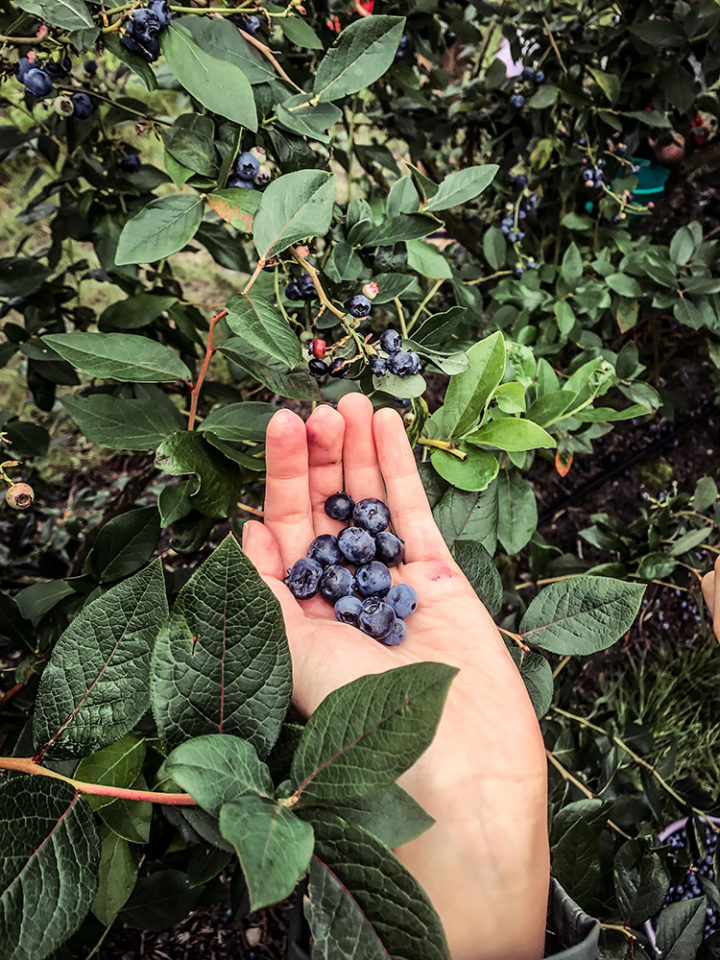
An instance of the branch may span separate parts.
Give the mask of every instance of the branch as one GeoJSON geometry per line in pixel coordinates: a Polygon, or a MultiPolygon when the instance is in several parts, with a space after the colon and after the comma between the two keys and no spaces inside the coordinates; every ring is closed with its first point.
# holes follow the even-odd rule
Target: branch
{"type": "Polygon", "coordinates": [[[179,806],[187,806],[196,805],[196,801],[188,793],[165,793],[130,789],[90,783],[75,780],[48,769],[35,762],[33,758],[0,757],[0,769],[13,770],[29,774],[49,777],[62,780],[74,787],[77,792],[81,794],[101,796],[179,806]]]}
{"type": "Polygon", "coordinates": [[[212,346],[213,333],[216,323],[226,315],[228,311],[224,309],[217,314],[211,319],[205,356],[201,369],[196,382],[192,388],[190,409],[187,430],[193,431],[196,415],[199,395],[209,364],[211,358],[215,352],[212,346]]]}
{"type": "MultiPolygon", "coordinates": [[[[565,781],[572,784],[588,799],[593,799],[597,798],[595,794],[568,771],[551,751],[546,749],[546,755],[549,761],[565,781]]],[[[606,824],[624,838],[629,840],[633,838],[619,827],[613,820],[607,819],[606,824]]]]}
{"type": "Polygon", "coordinates": [[[306,92],[292,80],[277,60],[268,46],[249,34],[243,31],[243,36],[246,41],[257,48],[266,58],[270,62],[281,77],[299,92],[304,94],[306,92]]]}
{"type": "Polygon", "coordinates": [[[316,270],[298,250],[296,247],[290,247],[290,253],[309,275],[313,281],[319,299],[323,306],[344,322],[346,317],[345,312],[335,307],[327,296],[323,288],[316,270]]]}

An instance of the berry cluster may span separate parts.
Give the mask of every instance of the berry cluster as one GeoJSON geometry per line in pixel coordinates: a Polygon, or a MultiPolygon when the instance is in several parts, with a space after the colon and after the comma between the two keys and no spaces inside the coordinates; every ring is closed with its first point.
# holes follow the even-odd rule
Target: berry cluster
{"type": "MultiPolygon", "coordinates": [[[[511,175],[507,176],[510,184],[520,189],[520,194],[515,203],[507,203],[505,215],[501,221],[500,228],[503,235],[511,244],[521,243],[525,238],[526,234],[521,225],[535,209],[538,203],[538,196],[533,192],[527,193],[528,179],[526,174],[511,175]]],[[[517,278],[523,275],[525,269],[533,270],[537,269],[537,262],[532,258],[527,258],[523,263],[519,263],[515,268],[514,273],[517,278]]]]}
{"type": "Polygon", "coordinates": [[[406,636],[406,626],[404,622],[417,608],[417,592],[407,584],[392,585],[390,567],[404,562],[404,542],[386,528],[390,525],[390,511],[382,501],[376,498],[363,499],[356,504],[347,493],[336,493],[325,501],[325,513],[339,522],[353,521],[335,536],[328,534],[317,536],[309,546],[306,557],[299,559],[289,570],[284,581],[297,600],[306,600],[318,594],[333,607],[336,620],[356,627],[369,636],[388,645],[398,645],[406,636]]]}
{"type": "MultiPolygon", "coordinates": [[[[706,824],[706,856],[700,863],[689,869],[681,882],[670,887],[663,906],[667,906],[672,903],[693,899],[702,896],[704,892],[701,885],[699,877],[704,877],[712,881],[717,882],[714,872],[714,857],[717,841],[717,835],[706,824]]],[[[704,937],[708,937],[720,929],[720,912],[708,906],[706,914],[704,937]]],[[[675,849],[681,849],[688,846],[687,830],[683,827],[672,834],[666,841],[669,846],[675,849]]]]}
{"type": "MultiPolygon", "coordinates": [[[[35,53],[31,52],[19,60],[16,69],[16,77],[23,85],[27,91],[37,98],[45,98],[53,91],[53,78],[62,78],[70,72],[72,65],[68,56],[59,62],[49,61],[41,68],[35,63],[35,53]]],[[[62,114],[73,115],[81,119],[87,119],[92,113],[94,109],[93,102],[89,95],[83,92],[76,92],[70,98],[62,97],[55,102],[55,109],[62,114]]],[[[87,63],[92,63],[98,69],[94,61],[88,61],[85,66],[87,72],[87,63]]]]}
{"type": "Polygon", "coordinates": [[[159,34],[170,25],[172,14],[167,0],[149,0],[147,6],[134,10],[121,35],[121,41],[128,51],[139,54],[146,62],[152,62],[158,59],[160,53],[159,34]]]}
{"type": "Polygon", "coordinates": [[[316,294],[315,286],[311,276],[305,273],[298,278],[299,279],[288,284],[285,290],[285,294],[289,300],[296,301],[306,299],[312,299],[316,294]]]}
{"type": "Polygon", "coordinates": [[[395,330],[391,328],[384,331],[379,340],[379,346],[385,356],[378,354],[372,360],[370,366],[371,371],[374,376],[383,376],[388,373],[403,378],[420,373],[422,366],[420,358],[417,353],[402,349],[402,336],[395,330]]]}
{"type": "Polygon", "coordinates": [[[599,158],[595,166],[587,166],[589,162],[588,158],[584,157],[582,162],[585,168],[582,173],[582,179],[586,188],[601,189],[604,185],[604,171],[606,166],[606,162],[603,158],[599,158]]]}
{"type": "Polygon", "coordinates": [[[265,186],[270,180],[270,173],[267,167],[261,166],[261,159],[266,154],[261,147],[255,147],[252,152],[246,151],[239,154],[235,161],[234,172],[228,179],[227,186],[231,188],[252,189],[256,186],[265,186]]]}
{"type": "MultiPolygon", "coordinates": [[[[536,70],[528,66],[524,66],[522,72],[522,79],[533,82],[538,85],[543,84],[546,78],[543,70],[536,70]]],[[[518,110],[524,106],[525,102],[525,98],[523,94],[519,92],[518,85],[515,85],[513,94],[509,97],[509,103],[512,108],[518,110]]]]}

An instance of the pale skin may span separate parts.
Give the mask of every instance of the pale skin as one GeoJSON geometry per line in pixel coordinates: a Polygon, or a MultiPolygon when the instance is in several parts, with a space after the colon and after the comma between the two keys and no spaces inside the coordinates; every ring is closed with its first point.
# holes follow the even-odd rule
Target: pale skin
{"type": "Polygon", "coordinates": [[[703,595],[709,611],[713,619],[713,629],[716,637],[720,642],[720,555],[715,562],[714,569],[706,574],[702,580],[702,587],[703,595]]]}
{"type": "Polygon", "coordinates": [[[281,604],[292,656],[295,707],[307,718],[331,691],[359,677],[419,661],[443,662],[460,668],[451,686],[435,739],[426,752],[399,781],[437,821],[417,839],[394,851],[425,889],[442,919],[453,960],[539,960],[543,954],[549,875],[546,760],[539,726],[523,682],[492,620],[448,550],[433,519],[400,416],[390,408],[373,413],[370,401],[359,393],[343,397],[336,410],[326,405],[318,407],[306,422],[288,410],[277,412],[267,428],[267,481],[264,524],[250,520],[243,529],[243,548],[281,604]],[[325,498],[345,488],[352,498],[379,497],[390,506],[394,531],[405,541],[406,564],[393,570],[393,581],[411,584],[419,594],[419,607],[408,623],[408,635],[402,645],[390,648],[335,620],[331,607],[318,597],[299,603],[283,583],[284,574],[318,534],[335,533],[344,526],[324,514],[325,498]]]}

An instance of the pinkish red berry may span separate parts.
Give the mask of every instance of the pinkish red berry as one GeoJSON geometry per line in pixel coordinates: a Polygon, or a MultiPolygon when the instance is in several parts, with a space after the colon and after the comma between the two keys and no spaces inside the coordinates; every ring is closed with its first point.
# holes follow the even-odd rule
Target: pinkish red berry
{"type": "Polygon", "coordinates": [[[15,483],[6,490],[6,501],[11,508],[19,510],[24,510],[29,508],[33,503],[35,498],[33,489],[27,483],[15,483]]]}

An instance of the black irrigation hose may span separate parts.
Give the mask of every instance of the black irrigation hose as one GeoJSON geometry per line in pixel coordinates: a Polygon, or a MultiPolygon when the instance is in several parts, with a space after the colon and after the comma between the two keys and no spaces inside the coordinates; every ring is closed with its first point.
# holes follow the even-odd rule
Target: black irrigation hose
{"type": "Polygon", "coordinates": [[[634,454],[624,459],[616,466],[589,480],[564,497],[558,500],[539,516],[538,526],[548,522],[559,512],[563,511],[573,504],[584,499],[587,495],[628,470],[639,462],[658,452],[676,439],[687,433],[688,429],[693,429],[713,412],[718,410],[713,398],[708,398],[701,403],[692,414],[684,419],[666,434],[651,442],[634,454]]]}

